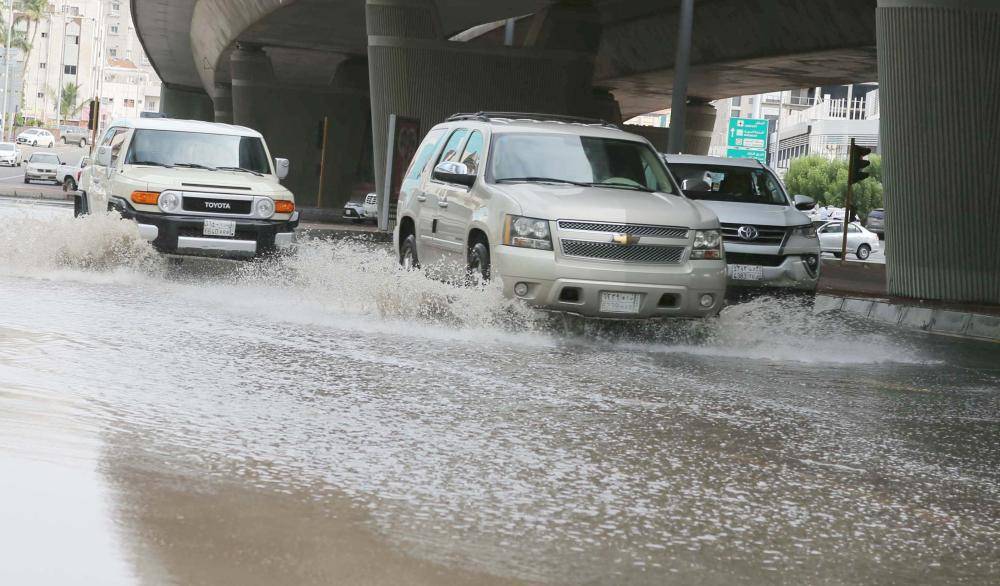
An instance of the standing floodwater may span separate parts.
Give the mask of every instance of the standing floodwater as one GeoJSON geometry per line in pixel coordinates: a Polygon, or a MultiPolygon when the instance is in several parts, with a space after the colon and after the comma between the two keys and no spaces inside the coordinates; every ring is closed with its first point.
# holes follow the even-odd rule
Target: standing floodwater
{"type": "Polygon", "coordinates": [[[106,216],[74,220],[67,209],[0,202],[0,460],[0,583],[297,583],[474,584],[535,582],[556,584],[995,583],[1000,573],[1000,355],[997,346],[912,334],[814,311],[808,304],[764,298],[725,310],[716,320],[627,327],[579,326],[503,300],[497,288],[458,288],[398,270],[385,248],[362,242],[306,241],[295,255],[271,262],[237,263],[197,260],[174,266],[148,249],[127,224],[106,216]]]}

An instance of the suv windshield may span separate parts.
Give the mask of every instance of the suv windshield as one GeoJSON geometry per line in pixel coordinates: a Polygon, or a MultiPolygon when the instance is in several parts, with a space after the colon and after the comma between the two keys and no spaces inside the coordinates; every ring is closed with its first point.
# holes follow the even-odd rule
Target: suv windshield
{"type": "Polygon", "coordinates": [[[29,162],[35,163],[52,164],[59,165],[59,160],[57,156],[53,154],[35,153],[30,157],[29,162]]]}
{"type": "Polygon", "coordinates": [[[505,133],[495,135],[491,158],[490,174],[494,182],[533,181],[549,181],[627,189],[676,193],[662,162],[653,150],[642,142],[563,134],[505,133]]]}
{"type": "Polygon", "coordinates": [[[684,194],[691,199],[788,206],[788,201],[780,185],[771,173],[764,169],[734,166],[686,164],[668,164],[681,186],[684,194]]]}
{"type": "Polygon", "coordinates": [[[256,137],[176,131],[137,129],[134,134],[125,162],[129,164],[151,164],[169,166],[182,165],[212,168],[222,167],[241,168],[260,173],[271,174],[270,165],[261,139],[256,137]]]}

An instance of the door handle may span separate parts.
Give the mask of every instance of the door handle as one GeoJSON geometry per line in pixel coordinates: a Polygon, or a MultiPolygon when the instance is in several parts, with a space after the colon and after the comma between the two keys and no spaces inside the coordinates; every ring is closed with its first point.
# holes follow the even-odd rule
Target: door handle
{"type": "Polygon", "coordinates": [[[416,197],[417,201],[421,202],[425,202],[427,198],[427,196],[423,194],[417,194],[416,197]]]}
{"type": "Polygon", "coordinates": [[[438,206],[442,208],[444,208],[448,207],[448,201],[446,200],[439,200],[438,202],[438,206]]]}

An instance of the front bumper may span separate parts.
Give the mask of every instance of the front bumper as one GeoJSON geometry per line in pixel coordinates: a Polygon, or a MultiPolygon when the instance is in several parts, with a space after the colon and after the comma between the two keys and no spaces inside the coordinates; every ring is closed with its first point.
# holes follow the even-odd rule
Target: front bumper
{"type": "Polygon", "coordinates": [[[591,317],[622,319],[665,317],[707,317],[718,313],[723,306],[726,283],[725,263],[721,261],[689,261],[679,265],[659,266],[580,260],[562,258],[557,262],[553,252],[498,245],[493,250],[493,272],[501,278],[506,297],[521,299],[533,306],[591,317]],[[634,293],[640,296],[639,310],[634,313],[601,312],[601,298],[603,293],[634,293]],[[520,297],[513,292],[516,283],[525,283],[528,287],[528,293],[520,297]],[[712,304],[706,307],[700,305],[701,296],[712,295],[712,304]]]}
{"type": "Polygon", "coordinates": [[[45,173],[31,172],[26,172],[25,177],[30,180],[49,181],[56,181],[56,172],[45,173]]]}
{"type": "Polygon", "coordinates": [[[138,211],[120,202],[115,202],[111,205],[125,217],[137,223],[141,237],[150,242],[160,251],[195,255],[229,257],[251,257],[288,248],[295,242],[295,229],[298,224],[298,212],[294,212],[290,220],[277,221],[227,218],[221,217],[206,218],[218,220],[223,219],[234,221],[236,225],[235,237],[204,236],[204,217],[147,213],[138,211]]]}
{"type": "MultiPolygon", "coordinates": [[[[746,280],[736,279],[729,275],[727,279],[729,287],[750,288],[778,288],[808,291],[815,291],[818,285],[820,272],[819,254],[808,255],[815,259],[815,269],[810,268],[806,261],[806,255],[793,255],[785,256],[783,262],[776,266],[762,266],[763,280],[746,280]]],[[[742,260],[738,263],[730,260],[731,264],[761,264],[750,261],[742,260]]],[[[752,255],[740,255],[744,258],[752,255]]]]}

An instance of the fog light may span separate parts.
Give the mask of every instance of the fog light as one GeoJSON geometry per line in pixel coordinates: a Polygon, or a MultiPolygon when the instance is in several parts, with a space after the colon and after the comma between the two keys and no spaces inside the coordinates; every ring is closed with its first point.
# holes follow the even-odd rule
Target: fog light
{"type": "Polygon", "coordinates": [[[700,298],[700,305],[705,308],[711,307],[714,303],[714,296],[710,294],[703,294],[700,298]]]}
{"type": "Polygon", "coordinates": [[[523,297],[527,295],[529,288],[527,284],[522,282],[517,282],[514,287],[514,291],[515,295],[519,297],[523,297]]]}

